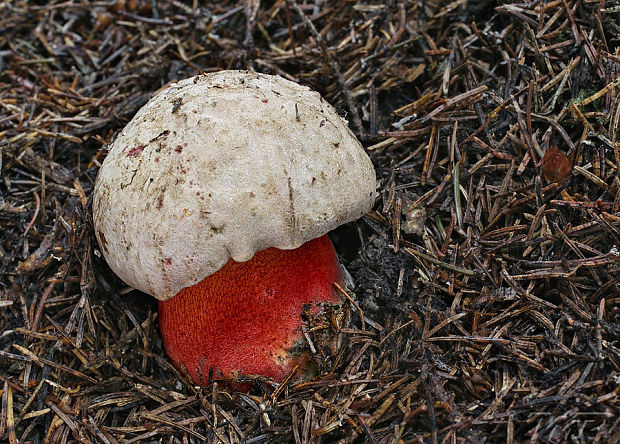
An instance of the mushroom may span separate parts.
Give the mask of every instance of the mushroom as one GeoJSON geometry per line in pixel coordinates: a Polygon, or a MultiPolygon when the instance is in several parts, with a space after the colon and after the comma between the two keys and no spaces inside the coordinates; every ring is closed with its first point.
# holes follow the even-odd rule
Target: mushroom
{"type": "Polygon", "coordinates": [[[280,77],[244,71],[222,71],[178,81],[159,92],[142,108],[115,139],[97,177],[93,199],[93,225],[100,249],[111,269],[128,285],[159,299],[159,326],[168,356],[177,367],[187,370],[196,384],[207,384],[211,377],[233,378],[239,375],[264,375],[281,381],[297,366],[307,369],[307,357],[298,346],[303,343],[302,312],[309,308],[318,313],[322,304],[340,302],[333,282],[343,283],[336,252],[326,233],[369,212],[375,199],[375,174],[371,161],[342,118],[317,92],[280,77]]]}

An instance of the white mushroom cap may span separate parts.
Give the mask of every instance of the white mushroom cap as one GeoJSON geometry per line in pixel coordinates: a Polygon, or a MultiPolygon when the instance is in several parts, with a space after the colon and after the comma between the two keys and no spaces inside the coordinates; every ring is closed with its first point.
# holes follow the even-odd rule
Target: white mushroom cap
{"type": "Polygon", "coordinates": [[[163,300],[171,298],[183,288],[196,284],[222,267],[230,259],[240,262],[249,260],[256,252],[267,248],[292,249],[368,212],[374,203],[375,174],[371,161],[342,118],[318,93],[280,77],[241,71],[222,71],[183,80],[162,90],[139,111],[115,140],[99,172],[94,192],[93,219],[96,237],[109,266],[126,284],[163,300]]]}

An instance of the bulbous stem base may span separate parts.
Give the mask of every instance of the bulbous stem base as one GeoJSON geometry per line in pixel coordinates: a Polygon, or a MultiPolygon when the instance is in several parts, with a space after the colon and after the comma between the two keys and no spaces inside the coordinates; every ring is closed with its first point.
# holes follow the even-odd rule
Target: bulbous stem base
{"type": "Polygon", "coordinates": [[[334,282],[343,283],[337,256],[331,241],[326,235],[308,242],[294,250],[280,250],[272,248],[258,252],[250,261],[241,263],[230,261],[220,270],[194,286],[185,288],[170,300],[159,302],[159,324],[166,351],[177,368],[185,367],[197,385],[206,385],[212,377],[234,378],[240,375],[262,375],[281,381],[299,364],[302,374],[307,364],[307,353],[303,347],[302,312],[309,308],[317,314],[322,303],[340,303],[340,297],[335,291],[334,282]]]}

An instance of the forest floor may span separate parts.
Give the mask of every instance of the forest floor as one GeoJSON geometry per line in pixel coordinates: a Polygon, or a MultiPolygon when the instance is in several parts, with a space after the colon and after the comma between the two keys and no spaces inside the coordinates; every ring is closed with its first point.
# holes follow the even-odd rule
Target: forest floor
{"type": "Polygon", "coordinates": [[[0,1],[0,442],[195,442],[294,443],[620,442],[620,8],[617,2],[600,0],[506,1],[322,1],[297,3],[293,0],[214,1],[205,6],[173,0],[23,1],[0,1]],[[347,120],[375,164],[379,188],[375,208],[361,220],[338,229],[331,237],[354,281],[355,302],[342,308],[342,322],[317,324],[309,340],[328,340],[341,345],[317,350],[320,372],[312,382],[282,385],[257,377],[248,393],[235,392],[219,381],[198,389],[168,363],[157,328],[157,306],[153,298],[123,286],[103,261],[92,231],[90,195],[108,143],[155,92],[175,80],[222,69],[245,69],[284,76],[319,91],[347,120]]]}

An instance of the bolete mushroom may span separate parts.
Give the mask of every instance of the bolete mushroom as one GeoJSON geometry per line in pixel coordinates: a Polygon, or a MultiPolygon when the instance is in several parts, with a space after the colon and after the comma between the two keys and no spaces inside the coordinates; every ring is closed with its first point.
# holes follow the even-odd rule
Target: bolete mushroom
{"type": "Polygon", "coordinates": [[[304,307],[319,311],[322,303],[340,301],[332,283],[343,282],[336,253],[326,233],[367,213],[374,203],[375,175],[372,163],[344,120],[318,93],[280,77],[243,71],[223,71],[178,81],[158,93],[135,115],[114,141],[98,174],[93,197],[93,224],[100,249],[111,269],[127,284],[159,299],[159,324],[166,351],[176,367],[187,369],[196,384],[206,384],[211,376],[262,375],[281,380],[297,365],[305,366],[305,354],[297,352],[303,340],[301,315],[304,307]]]}

